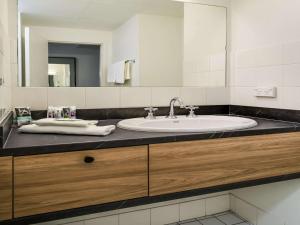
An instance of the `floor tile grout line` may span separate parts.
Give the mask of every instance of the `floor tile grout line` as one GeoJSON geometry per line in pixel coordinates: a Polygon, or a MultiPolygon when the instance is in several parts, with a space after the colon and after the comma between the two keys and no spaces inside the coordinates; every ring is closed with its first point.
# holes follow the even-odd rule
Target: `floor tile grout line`
{"type": "MultiPolygon", "coordinates": [[[[216,216],[214,217],[220,222],[225,225],[228,225],[226,223],[222,221],[216,216]]],[[[229,215],[229,213],[227,214],[223,214],[225,215],[229,215]]]]}
{"type": "MultiPolygon", "coordinates": [[[[215,215],[209,215],[201,217],[197,217],[192,219],[176,222],[173,224],[178,225],[188,225],[193,222],[197,222],[200,224],[198,225],[202,225],[204,224],[200,221],[202,220],[209,219],[215,219],[219,222],[224,225],[228,225],[230,225],[225,222],[218,218],[218,216],[223,215],[232,215],[241,220],[241,222],[233,223],[235,224],[229,224],[232,225],[240,225],[245,223],[247,225],[253,225],[246,220],[241,217],[234,212],[232,211],[226,211],[226,212],[214,214],[215,215]]],[[[172,225],[170,224],[165,224],[168,225],[172,225]]]]}

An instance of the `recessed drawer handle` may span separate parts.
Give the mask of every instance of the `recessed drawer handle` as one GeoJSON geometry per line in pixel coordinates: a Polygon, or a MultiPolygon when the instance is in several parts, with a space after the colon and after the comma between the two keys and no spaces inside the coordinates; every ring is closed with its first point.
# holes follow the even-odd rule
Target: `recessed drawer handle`
{"type": "Polygon", "coordinates": [[[84,158],[84,162],[90,164],[88,163],[93,163],[95,161],[94,157],[87,156],[84,158]]]}

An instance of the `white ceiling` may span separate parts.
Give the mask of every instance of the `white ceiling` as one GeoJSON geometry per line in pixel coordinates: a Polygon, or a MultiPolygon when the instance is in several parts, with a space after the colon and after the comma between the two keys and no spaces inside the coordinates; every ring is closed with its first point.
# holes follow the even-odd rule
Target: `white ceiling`
{"type": "Polygon", "coordinates": [[[171,0],[19,0],[19,10],[22,14],[22,21],[24,25],[47,26],[65,27],[76,28],[111,30],[117,27],[134,15],[139,13],[174,16],[183,16],[183,2],[175,2],[171,0]]]}

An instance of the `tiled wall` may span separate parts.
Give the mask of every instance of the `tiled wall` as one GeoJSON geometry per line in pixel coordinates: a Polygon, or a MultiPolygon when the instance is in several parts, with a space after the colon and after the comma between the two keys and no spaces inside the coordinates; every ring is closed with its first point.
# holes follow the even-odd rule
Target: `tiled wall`
{"type": "Polygon", "coordinates": [[[185,104],[204,105],[225,105],[229,103],[229,89],[225,88],[188,88],[166,87],[132,87],[128,88],[106,87],[108,88],[103,87],[99,88],[14,88],[12,97],[13,101],[13,106],[30,106],[34,110],[42,110],[46,109],[48,105],[74,105],[80,108],[99,108],[142,107],[151,105],[156,106],[168,106],[170,99],[177,96],[181,97],[185,104]]]}
{"type": "Polygon", "coordinates": [[[231,0],[231,45],[232,49],[231,54],[231,75],[230,79],[231,91],[231,104],[237,104],[251,106],[293,109],[300,110],[300,105],[300,88],[300,33],[298,28],[300,23],[300,17],[299,13],[300,7],[300,2],[297,0],[267,0],[246,0],[242,1],[236,0],[231,0]],[[278,95],[276,99],[254,97],[254,87],[259,86],[274,86],[278,88],[278,95]]]}
{"type": "Polygon", "coordinates": [[[0,77],[4,79],[4,84],[0,88],[0,121],[11,108],[11,83],[12,77],[17,77],[17,0],[0,0],[0,77]]]}
{"type": "Polygon", "coordinates": [[[280,216],[271,213],[259,208],[253,204],[252,204],[233,194],[230,194],[230,206],[231,210],[254,225],[285,225],[285,223],[284,219],[280,216]]]}
{"type": "Polygon", "coordinates": [[[265,107],[292,109],[300,110],[300,41],[291,43],[237,52],[236,55],[236,64],[235,69],[232,74],[231,103],[241,105],[265,107]],[[276,99],[266,98],[258,98],[254,96],[254,88],[257,87],[277,87],[278,95],[276,99]],[[295,96],[299,96],[299,98],[295,98],[295,96]]]}
{"type": "Polygon", "coordinates": [[[40,224],[41,225],[56,225],[60,224],[73,225],[162,225],[171,223],[218,213],[230,210],[230,195],[226,192],[222,193],[220,193],[194,197],[176,200],[148,205],[113,211],[85,216],[40,224]]]}
{"type": "MultiPolygon", "coordinates": [[[[230,79],[231,99],[231,104],[236,104],[252,106],[283,108],[300,110],[300,32],[299,28],[300,22],[300,0],[231,0],[231,45],[232,49],[231,56],[231,75],[230,79]],[[257,86],[274,86],[278,87],[278,97],[274,99],[262,98],[255,98],[253,89],[257,86]]],[[[255,224],[263,225],[284,225],[300,225],[300,207],[299,203],[300,199],[300,180],[295,180],[290,182],[285,182],[260,186],[233,191],[232,193],[239,198],[237,201],[236,209],[240,215],[247,215],[250,220],[255,224]],[[242,203],[241,199],[252,204],[246,204],[242,203]]]]}

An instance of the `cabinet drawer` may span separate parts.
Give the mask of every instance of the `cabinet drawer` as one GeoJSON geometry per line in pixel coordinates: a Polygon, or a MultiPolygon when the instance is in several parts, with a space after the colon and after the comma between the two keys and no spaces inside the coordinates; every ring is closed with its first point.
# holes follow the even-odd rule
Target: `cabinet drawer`
{"type": "Polygon", "coordinates": [[[149,152],[150,196],[190,190],[246,181],[278,176],[300,172],[300,133],[287,133],[285,134],[263,135],[246,137],[226,138],[209,140],[150,145],[149,152]]]}
{"type": "Polygon", "coordinates": [[[89,151],[43,155],[16,157],[14,165],[15,171],[15,208],[15,217],[20,217],[62,210],[87,206],[147,196],[148,194],[148,150],[146,146],[135,147],[108,149],[89,151]]]}
{"type": "Polygon", "coordinates": [[[7,220],[11,219],[12,217],[12,157],[0,157],[0,221],[7,220]]]}

